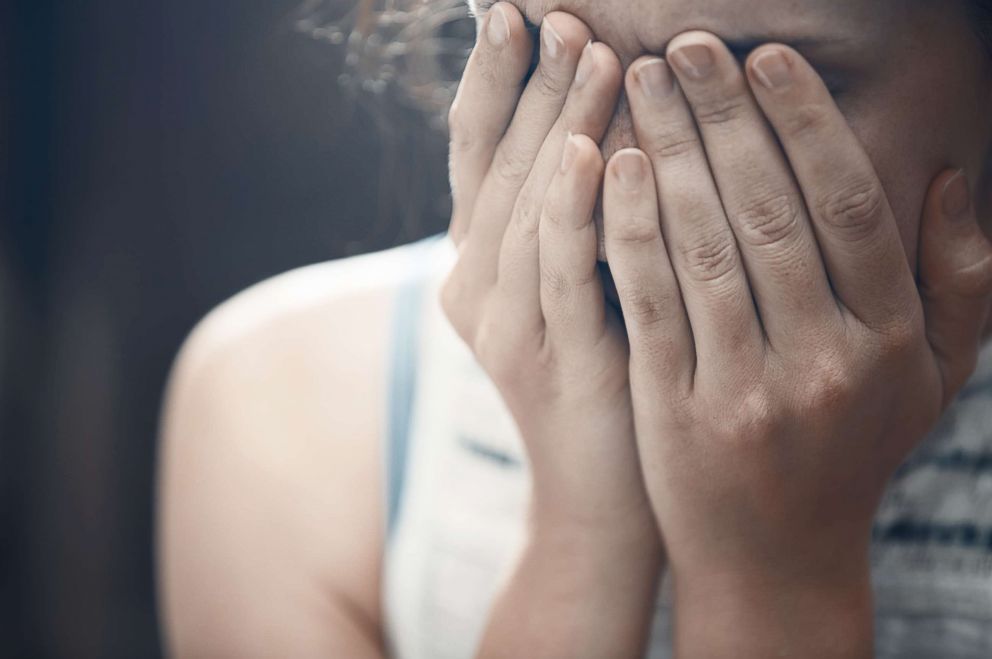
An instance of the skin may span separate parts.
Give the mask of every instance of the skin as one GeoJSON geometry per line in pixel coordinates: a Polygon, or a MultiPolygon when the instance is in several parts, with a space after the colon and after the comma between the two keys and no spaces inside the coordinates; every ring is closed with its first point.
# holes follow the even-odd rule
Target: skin
{"type": "MultiPolygon", "coordinates": [[[[643,652],[664,550],[676,581],[676,644],[680,656],[870,656],[871,614],[863,553],[873,503],[889,471],[970,373],[990,290],[990,253],[975,218],[988,225],[989,85],[984,58],[963,22],[942,3],[863,2],[624,2],[524,2],[504,5],[508,37],[501,48],[489,41],[487,13],[452,116],[453,235],[462,255],[444,290],[445,309],[505,397],[529,451],[534,482],[529,541],[489,619],[480,656],[638,656],[643,652]],[[762,326],[742,321],[746,298],[690,286],[675,253],[696,222],[731,221],[716,212],[690,217],[685,192],[709,184],[697,203],[721,203],[737,172],[765,173],[779,196],[835,185],[838,180],[775,169],[775,151],[756,116],[781,129],[796,101],[765,102],[719,139],[700,135],[705,153],[682,148],[685,163],[660,157],[656,119],[697,109],[701,88],[686,93],[688,106],[637,104],[637,65],[687,39],[719,44],[748,34],[782,40],[828,34],[846,44],[799,48],[838,91],[831,139],[813,138],[814,152],[837,147],[834,158],[866,157],[853,171],[877,176],[887,212],[852,216],[889,236],[839,270],[843,250],[805,264],[864,281],[825,292],[812,267],[737,279],[737,292],[756,290],[762,326]],[[556,64],[546,57],[525,89],[532,44],[518,8],[535,23],[554,24],[563,48],[556,64]],[[850,311],[797,326],[795,346],[774,322],[795,313],[789,302],[850,311]],[[972,186],[956,222],[943,213],[946,188],[958,166],[972,186]],[[745,136],[764,145],[747,149],[749,166],[707,176],[700,159],[732,165],[745,136]],[[596,255],[607,256],[617,281],[613,305],[597,278],[596,255]],[[574,82],[585,43],[594,38],[595,71],[579,89],[574,82]],[[838,473],[837,442],[844,440],[866,467],[838,473]],[[637,164],[651,175],[632,187],[621,185],[621,172],[637,164]],[[845,522],[810,529],[810,515],[845,522]],[[837,481],[866,496],[837,496],[837,481]],[[900,417],[898,409],[920,409],[921,418],[900,417]],[[865,278],[862,269],[876,265],[885,270],[865,278]],[[838,549],[825,558],[817,541],[838,549]],[[851,418],[885,419],[870,427],[851,418]],[[845,75],[826,75],[828,62],[845,75]]],[[[158,548],[163,615],[169,652],[177,656],[384,656],[380,574],[384,540],[380,444],[392,302],[404,279],[396,260],[387,254],[291,273],[238,296],[199,325],[177,360],[163,414],[158,548]]],[[[739,69],[749,89],[755,80],[750,69],[739,69]]]]}
{"type": "Polygon", "coordinates": [[[969,114],[981,149],[963,133],[922,131],[936,119],[921,111],[894,112],[894,99],[933,100],[951,116],[959,116],[967,82],[989,92],[981,50],[957,51],[965,26],[927,5],[896,26],[901,45],[854,27],[896,20],[895,6],[852,3],[845,14],[806,12],[803,19],[831,26],[831,71],[843,66],[848,105],[845,114],[813,63],[789,45],[765,45],[751,52],[745,64],[715,33],[692,29],[666,41],[664,58],[643,56],[625,66],[644,46],[643,32],[602,25],[602,18],[624,13],[591,13],[596,29],[559,10],[542,16],[540,64],[526,88],[514,87],[531,55],[517,8],[500,2],[481,27],[490,48],[474,54],[451,114],[454,220],[461,255],[441,295],[446,313],[503,395],[524,437],[534,481],[530,542],[494,611],[480,655],[632,655],[642,651],[651,597],[630,583],[654,583],[659,565],[634,547],[637,527],[651,528],[637,484],[645,489],[676,585],[675,647],[683,656],[871,656],[872,612],[868,549],[871,520],[888,477],[935,423],[971,372],[992,296],[992,250],[976,219],[967,173],[988,160],[988,127],[969,114]],[[601,232],[625,322],[622,333],[596,270],[597,234],[601,232]],[[932,35],[911,85],[890,66],[932,35]],[[619,55],[601,42],[581,47],[596,33],[628,36],[619,55]],[[974,75],[945,78],[944,67],[962,60],[974,75]],[[603,228],[595,230],[595,191],[603,186],[603,228]],[[622,67],[628,104],[613,116],[622,67]],[[940,172],[949,157],[965,163],[963,170],[940,172]],[[604,160],[629,135],[639,148],[623,148],[604,160]],[[583,554],[564,551],[585,537],[583,554]],[[609,421],[632,407],[632,421],[609,421]],[[593,579],[608,564],[611,579],[593,579]],[[900,128],[915,137],[896,141],[900,128]]]}
{"type": "MultiPolygon", "coordinates": [[[[664,2],[653,0],[623,2],[623,11],[614,11],[613,3],[596,0],[517,0],[513,4],[535,25],[550,11],[563,11],[582,19],[597,40],[611,47],[624,67],[646,53],[664,54],[666,45],[679,33],[693,29],[709,31],[729,42],[744,41],[743,49],[770,41],[811,43],[797,47],[835,91],[838,105],[874,164],[892,205],[909,262],[915,265],[920,213],[927,188],[938,170],[952,165],[966,168],[976,189],[987,192],[977,200],[982,224],[992,233],[992,167],[989,162],[992,124],[987,118],[992,110],[989,63],[963,12],[948,11],[946,3],[890,0],[884,2],[799,0],[777,0],[743,3],[732,0],[702,0],[690,2],[664,2]]],[[[604,161],[623,148],[637,145],[627,102],[622,102],[601,144],[604,161]]],[[[481,21],[491,1],[474,2],[481,21]]]]}

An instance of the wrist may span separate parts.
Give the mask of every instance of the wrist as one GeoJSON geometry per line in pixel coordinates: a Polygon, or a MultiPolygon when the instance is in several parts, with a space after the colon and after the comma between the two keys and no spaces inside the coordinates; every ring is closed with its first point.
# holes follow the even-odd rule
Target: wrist
{"type": "Polygon", "coordinates": [[[846,658],[871,658],[873,649],[873,606],[869,562],[860,558],[841,565],[812,566],[809,570],[759,569],[724,570],[691,574],[674,572],[677,654],[685,656],[701,655],[750,657],[787,656],[846,658]]]}
{"type": "Polygon", "coordinates": [[[644,506],[616,507],[611,514],[600,510],[575,510],[539,504],[535,499],[531,505],[528,518],[528,528],[529,542],[544,547],[572,547],[588,552],[599,554],[618,552],[631,552],[642,555],[663,555],[663,547],[655,518],[649,504],[644,506]]]}

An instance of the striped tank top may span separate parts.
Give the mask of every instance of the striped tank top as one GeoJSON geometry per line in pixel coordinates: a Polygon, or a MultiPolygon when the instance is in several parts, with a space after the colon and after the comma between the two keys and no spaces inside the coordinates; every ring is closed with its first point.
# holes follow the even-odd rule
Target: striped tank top
{"type": "MultiPolygon", "coordinates": [[[[460,659],[474,656],[495,597],[523,547],[530,482],[525,450],[513,421],[496,390],[447,321],[438,303],[438,289],[456,258],[454,244],[442,236],[399,250],[410,261],[409,276],[397,293],[385,453],[387,532],[382,581],[385,628],[390,656],[406,659],[460,659]]],[[[933,431],[894,476],[875,520],[871,553],[876,612],[876,656],[880,658],[992,658],[992,342],[983,349],[977,371],[933,431]]],[[[671,587],[662,578],[647,658],[671,658],[671,587]]]]}

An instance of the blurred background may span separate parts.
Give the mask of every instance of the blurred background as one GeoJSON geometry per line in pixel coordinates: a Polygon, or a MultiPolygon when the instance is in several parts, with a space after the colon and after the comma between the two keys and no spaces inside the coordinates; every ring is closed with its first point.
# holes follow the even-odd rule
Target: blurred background
{"type": "MultiPolygon", "coordinates": [[[[160,398],[172,359],[188,331],[210,308],[248,285],[291,268],[408,242],[443,229],[447,221],[445,137],[429,114],[391,97],[375,84],[357,84],[343,68],[347,44],[320,25],[362,3],[356,20],[368,22],[371,0],[329,0],[302,5],[302,0],[0,0],[0,480],[0,655],[15,657],[153,657],[160,654],[155,606],[152,540],[154,467],[160,398]]],[[[444,93],[427,103],[443,105],[444,93]]]]}

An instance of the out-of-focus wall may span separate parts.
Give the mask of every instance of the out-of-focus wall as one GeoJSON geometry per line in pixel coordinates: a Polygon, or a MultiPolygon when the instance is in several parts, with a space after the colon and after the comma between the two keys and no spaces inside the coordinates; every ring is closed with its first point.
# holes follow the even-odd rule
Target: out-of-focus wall
{"type": "Polygon", "coordinates": [[[5,66],[1,112],[10,116],[8,195],[0,231],[2,340],[0,455],[0,587],[6,600],[0,611],[0,655],[55,657],[146,657],[158,654],[152,556],[154,455],[160,396],[172,358],[190,327],[211,307],[247,285],[290,268],[411,240],[444,228],[444,138],[427,147],[384,141],[367,113],[358,112],[338,91],[339,54],[293,31],[291,18],[300,0],[96,0],[89,2],[14,0],[0,12],[0,39],[13,54],[5,66]],[[381,213],[380,175],[386,150],[400,171],[418,171],[418,223],[401,225],[388,207],[381,213]]]}

